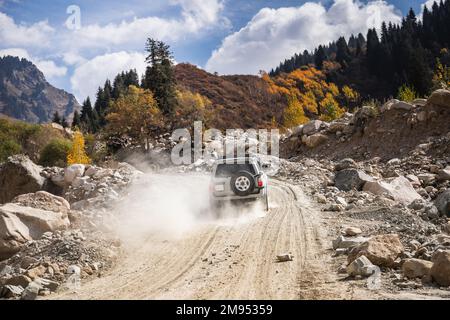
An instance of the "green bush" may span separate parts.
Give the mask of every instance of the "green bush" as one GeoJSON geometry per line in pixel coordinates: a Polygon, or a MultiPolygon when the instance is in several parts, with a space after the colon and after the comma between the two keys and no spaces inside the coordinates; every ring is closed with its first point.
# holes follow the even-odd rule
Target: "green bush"
{"type": "Polygon", "coordinates": [[[29,124],[24,122],[18,121],[13,121],[6,119],[0,119],[0,134],[4,135],[13,139],[18,143],[21,144],[25,143],[27,140],[41,131],[41,126],[36,124],[29,124]]]}
{"type": "Polygon", "coordinates": [[[40,154],[39,164],[46,166],[54,166],[65,167],[67,163],[67,155],[71,147],[71,141],[64,139],[54,139],[48,144],[43,148],[40,154]]]}
{"type": "Polygon", "coordinates": [[[4,135],[0,134],[0,163],[6,161],[8,157],[12,156],[13,155],[21,153],[22,149],[20,145],[15,141],[11,139],[4,137],[4,135]]]}
{"type": "Polygon", "coordinates": [[[418,96],[416,92],[413,87],[410,87],[405,84],[399,88],[397,98],[402,101],[409,102],[411,102],[415,100],[418,96]]]}

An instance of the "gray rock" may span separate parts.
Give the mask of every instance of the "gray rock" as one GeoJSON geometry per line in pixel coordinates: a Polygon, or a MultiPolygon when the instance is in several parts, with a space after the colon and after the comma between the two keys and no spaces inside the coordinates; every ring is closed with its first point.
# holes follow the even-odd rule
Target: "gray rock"
{"type": "Polygon", "coordinates": [[[415,106],[411,104],[406,102],[400,101],[401,102],[394,103],[391,108],[397,110],[404,110],[408,111],[414,109],[415,107],[415,106]]]}
{"type": "Polygon", "coordinates": [[[293,255],[289,254],[284,254],[280,255],[277,255],[277,261],[280,262],[284,262],[293,261],[293,255]]]}
{"type": "Polygon", "coordinates": [[[34,283],[35,282],[42,288],[50,290],[51,292],[55,292],[59,286],[60,285],[58,282],[46,279],[37,278],[39,279],[35,279],[34,283]]]}
{"type": "Polygon", "coordinates": [[[426,105],[427,101],[426,99],[422,99],[418,98],[420,99],[415,99],[412,103],[413,105],[422,107],[426,105]]]}
{"type": "Polygon", "coordinates": [[[342,160],[335,166],[335,171],[339,171],[351,168],[356,168],[357,166],[356,162],[352,159],[350,158],[346,158],[342,160]]]}
{"type": "Polygon", "coordinates": [[[416,192],[411,183],[404,177],[397,177],[389,182],[381,181],[370,181],[364,184],[363,191],[370,192],[376,195],[386,195],[391,198],[397,201],[407,205],[418,199],[422,199],[420,195],[416,192]]]}
{"type": "Polygon", "coordinates": [[[416,176],[420,179],[419,180],[425,185],[428,185],[432,183],[436,180],[436,174],[428,173],[423,173],[416,176]]]}
{"type": "Polygon", "coordinates": [[[311,135],[317,133],[320,129],[322,125],[323,122],[319,120],[314,120],[308,123],[303,126],[302,134],[305,135],[311,135]]]}
{"type": "Polygon", "coordinates": [[[70,185],[71,184],[72,184],[74,180],[78,177],[82,177],[84,175],[85,169],[85,165],[79,164],[75,164],[70,166],[65,169],[64,174],[65,183],[70,185]]]}
{"type": "Polygon", "coordinates": [[[450,188],[439,195],[436,199],[434,203],[438,210],[440,214],[446,216],[450,217],[450,188]]]}
{"type": "Polygon", "coordinates": [[[354,169],[346,169],[340,171],[336,173],[335,178],[335,185],[339,190],[348,191],[355,189],[356,190],[361,191],[366,182],[373,181],[375,180],[372,177],[366,174],[362,171],[354,169]]]}
{"type": "Polygon", "coordinates": [[[333,248],[334,250],[339,249],[347,249],[355,247],[359,245],[368,241],[370,239],[363,237],[353,237],[347,238],[343,236],[339,236],[337,239],[332,242],[333,248]]]}
{"type": "Polygon", "coordinates": [[[11,156],[5,163],[0,166],[0,204],[9,202],[18,195],[28,193],[32,193],[40,190],[44,187],[45,179],[40,174],[43,168],[35,164],[26,156],[22,155],[11,156]]]}
{"type": "Polygon", "coordinates": [[[24,290],[23,287],[19,286],[9,285],[2,286],[4,287],[0,289],[0,298],[12,298],[16,297],[21,296],[24,290]]]}
{"type": "Polygon", "coordinates": [[[441,89],[434,92],[433,93],[429,98],[427,102],[427,105],[432,105],[444,107],[450,107],[450,91],[448,90],[441,89]]]}
{"type": "Polygon", "coordinates": [[[25,289],[22,294],[21,299],[22,300],[35,300],[38,296],[39,295],[39,291],[42,287],[36,282],[31,282],[25,289]]]}
{"type": "Polygon", "coordinates": [[[304,144],[310,148],[314,148],[324,143],[328,140],[328,137],[325,135],[318,133],[308,136],[303,136],[302,141],[304,144]]]}
{"type": "Polygon", "coordinates": [[[438,174],[437,179],[440,181],[445,181],[450,180],[450,166],[438,171],[438,174]]]}
{"type": "Polygon", "coordinates": [[[368,258],[364,256],[361,256],[348,265],[347,269],[347,273],[351,276],[368,276],[372,275],[374,266],[368,258]]]}

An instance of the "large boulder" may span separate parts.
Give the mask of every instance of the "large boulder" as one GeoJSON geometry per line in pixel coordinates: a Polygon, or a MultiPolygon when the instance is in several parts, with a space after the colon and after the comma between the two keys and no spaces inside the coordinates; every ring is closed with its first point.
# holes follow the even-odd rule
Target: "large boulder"
{"type": "Polygon", "coordinates": [[[450,107],[450,91],[448,90],[441,89],[434,92],[433,93],[429,98],[427,104],[436,105],[434,106],[450,107]]]}
{"type": "Polygon", "coordinates": [[[432,258],[433,265],[431,269],[431,275],[434,280],[437,283],[442,286],[450,286],[450,250],[439,250],[435,252],[432,258]]]}
{"type": "Polygon", "coordinates": [[[397,234],[390,234],[386,235],[380,235],[373,237],[366,242],[352,249],[349,254],[348,259],[349,264],[358,258],[364,255],[374,264],[378,266],[391,267],[394,265],[395,261],[403,252],[404,248],[397,234]]]}
{"type": "Polygon", "coordinates": [[[431,269],[433,265],[433,263],[429,261],[420,259],[408,259],[403,263],[402,267],[403,273],[405,277],[413,279],[417,278],[421,278],[424,276],[429,276],[431,272],[431,269]]]}
{"type": "Polygon", "coordinates": [[[391,110],[392,106],[395,104],[399,103],[400,101],[396,99],[393,99],[387,102],[380,108],[380,112],[383,113],[387,111],[391,110]]]}
{"type": "Polygon", "coordinates": [[[399,101],[399,102],[392,104],[391,108],[397,110],[403,110],[407,111],[412,110],[415,106],[409,103],[403,101],[399,101]]]}
{"type": "Polygon", "coordinates": [[[9,158],[5,163],[0,166],[0,204],[9,202],[18,195],[26,193],[30,193],[42,190],[46,179],[40,175],[42,168],[31,161],[27,156],[21,155],[17,155],[9,158]]]}
{"type": "Polygon", "coordinates": [[[328,140],[328,137],[325,135],[318,133],[317,133],[310,136],[304,136],[303,143],[310,148],[314,148],[324,143],[328,140]]]}
{"type": "Polygon", "coordinates": [[[311,135],[317,133],[320,129],[323,123],[321,120],[314,120],[304,125],[302,130],[302,134],[305,135],[311,135]]]}
{"type": "Polygon", "coordinates": [[[66,229],[70,224],[67,213],[51,211],[22,206],[14,203],[10,203],[0,206],[0,259],[6,259],[15,253],[20,250],[21,246],[28,241],[32,239],[40,239],[43,234],[49,231],[53,232],[62,229],[66,229]]]}
{"type": "Polygon", "coordinates": [[[7,212],[2,212],[0,209],[0,261],[4,260],[10,257],[19,251],[22,246],[28,241],[32,239],[29,233],[29,229],[18,217],[11,213],[7,212]]]}
{"type": "Polygon", "coordinates": [[[367,182],[374,181],[372,177],[366,174],[362,171],[354,169],[346,169],[340,171],[336,173],[335,178],[335,186],[339,189],[345,191],[349,191],[355,189],[361,191],[363,187],[367,182]]]}
{"type": "Polygon", "coordinates": [[[422,198],[415,190],[413,186],[409,180],[404,177],[400,176],[391,180],[390,182],[378,181],[369,181],[364,185],[363,190],[367,192],[370,192],[376,195],[388,195],[393,199],[404,204],[408,205],[414,201],[422,198]]]}
{"type": "Polygon", "coordinates": [[[440,214],[446,216],[450,217],[450,188],[439,195],[436,199],[434,203],[438,210],[440,214]]]}
{"type": "Polygon", "coordinates": [[[438,171],[438,174],[437,179],[440,181],[445,181],[450,180],[450,166],[448,166],[444,169],[442,169],[438,171]]]}
{"type": "Polygon", "coordinates": [[[69,213],[70,209],[70,205],[67,200],[63,198],[49,193],[45,191],[40,191],[36,193],[26,194],[18,196],[12,200],[12,202],[21,206],[28,207],[61,213],[65,215],[69,213]]]}

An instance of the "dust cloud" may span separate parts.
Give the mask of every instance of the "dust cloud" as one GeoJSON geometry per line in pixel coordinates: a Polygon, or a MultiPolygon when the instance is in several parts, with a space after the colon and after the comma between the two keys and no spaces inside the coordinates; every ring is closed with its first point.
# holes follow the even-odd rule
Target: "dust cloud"
{"type": "Polygon", "coordinates": [[[131,246],[139,245],[143,241],[156,237],[169,240],[182,238],[188,233],[200,228],[214,224],[220,226],[229,226],[248,222],[265,215],[262,205],[255,204],[244,206],[226,205],[217,213],[211,210],[209,202],[209,190],[210,176],[206,174],[189,174],[185,173],[169,174],[146,173],[131,185],[126,196],[114,208],[114,215],[117,219],[114,229],[121,240],[131,246]]]}

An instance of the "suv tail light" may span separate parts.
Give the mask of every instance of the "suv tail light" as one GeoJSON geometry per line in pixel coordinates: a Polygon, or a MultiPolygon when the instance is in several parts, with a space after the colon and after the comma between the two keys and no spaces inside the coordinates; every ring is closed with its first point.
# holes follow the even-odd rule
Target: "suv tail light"
{"type": "Polygon", "coordinates": [[[260,176],[257,180],[258,187],[260,188],[264,187],[264,182],[260,176]]]}

